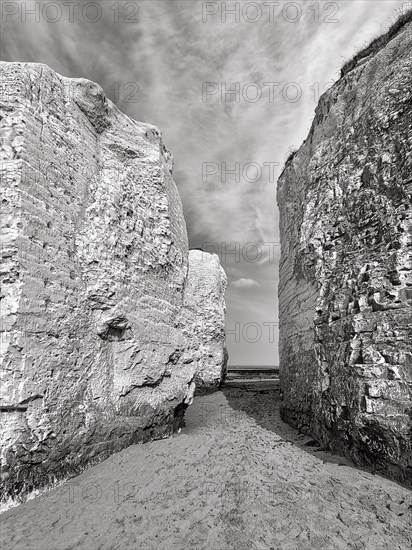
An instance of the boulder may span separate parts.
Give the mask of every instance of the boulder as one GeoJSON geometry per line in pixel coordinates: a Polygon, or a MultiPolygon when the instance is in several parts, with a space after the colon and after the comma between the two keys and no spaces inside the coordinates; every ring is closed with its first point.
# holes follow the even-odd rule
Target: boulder
{"type": "MultiPolygon", "coordinates": [[[[218,354],[218,341],[213,341],[214,330],[222,334],[222,311],[217,306],[206,316],[207,296],[195,299],[191,282],[190,298],[185,298],[189,264],[188,241],[180,198],[171,174],[173,161],[156,127],[132,120],[106,98],[101,86],[87,80],[63,78],[45,65],[24,63],[0,63],[3,92],[0,105],[2,212],[1,220],[2,282],[2,343],[0,413],[1,418],[2,500],[23,500],[29,493],[75,474],[130,444],[166,436],[179,428],[182,416],[193,396],[198,365],[191,335],[218,354]],[[196,303],[203,306],[197,321],[196,303]]],[[[222,297],[222,281],[216,277],[218,259],[203,264],[202,276],[208,281],[210,295],[222,297]]]]}

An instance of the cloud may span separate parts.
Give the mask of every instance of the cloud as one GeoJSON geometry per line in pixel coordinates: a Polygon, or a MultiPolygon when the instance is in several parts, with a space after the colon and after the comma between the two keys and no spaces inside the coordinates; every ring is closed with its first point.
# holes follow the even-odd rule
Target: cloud
{"type": "MultiPolygon", "coordinates": [[[[119,108],[133,118],[158,125],[162,131],[165,144],[173,153],[175,161],[174,177],[182,199],[191,247],[203,247],[204,243],[215,243],[223,265],[233,283],[228,288],[226,300],[228,320],[233,324],[243,315],[245,320],[255,319],[259,313],[263,322],[277,319],[275,300],[279,257],[278,212],[276,205],[276,180],[290,148],[298,148],[308,133],[318,98],[339,76],[341,65],[375,34],[383,32],[404,0],[341,0],[329,3],[301,1],[289,4],[300,4],[302,16],[296,23],[285,20],[283,2],[276,8],[273,20],[269,20],[267,2],[260,0],[263,16],[254,24],[227,14],[227,23],[222,23],[223,2],[216,2],[220,12],[202,21],[203,2],[151,0],[119,3],[120,22],[114,23],[114,3],[101,0],[102,19],[91,24],[81,17],[82,8],[75,8],[75,21],[68,21],[68,6],[58,23],[39,22],[31,15],[23,24],[20,14],[9,18],[0,37],[2,58],[7,61],[29,61],[46,63],[65,76],[82,77],[99,82],[112,100],[116,90],[119,108]],[[254,82],[267,91],[264,82],[275,82],[273,101],[269,101],[267,92],[258,103],[244,99],[253,96],[253,85],[247,94],[247,85],[254,82]],[[246,163],[256,163],[262,168],[262,178],[255,182],[248,181],[243,169],[246,163]],[[240,90],[239,101],[222,101],[222,88],[232,89],[237,83],[240,90]],[[203,82],[216,82],[220,91],[204,101],[202,97],[203,82]],[[139,6],[138,23],[122,23],[124,16],[131,13],[134,2],[139,6]],[[230,168],[240,163],[240,177],[223,177],[224,166],[230,168]],[[247,247],[254,243],[260,243],[262,255],[254,262],[247,247]],[[204,163],[213,163],[219,169],[212,177],[204,178],[204,163]],[[139,86],[138,103],[129,96],[134,83],[139,86]],[[294,83],[301,89],[300,101],[293,102],[294,83]],[[272,174],[264,163],[277,163],[272,174]],[[226,252],[237,246],[240,252],[234,255],[226,252]],[[238,291],[254,288],[253,294],[238,291]]],[[[250,345],[247,353],[259,363],[269,364],[278,361],[268,354],[277,354],[276,349],[250,345]]],[[[241,342],[230,344],[229,352],[236,361],[242,361],[247,345],[241,342]]],[[[289,18],[295,18],[295,9],[289,8],[289,18]]],[[[254,16],[251,8],[247,16],[254,16]]],[[[242,2],[229,2],[234,6],[242,2]]]]}
{"type": "Polygon", "coordinates": [[[260,286],[258,282],[256,280],[249,278],[241,278],[239,279],[234,281],[229,284],[235,288],[243,290],[244,289],[249,289],[255,287],[260,286]]]}

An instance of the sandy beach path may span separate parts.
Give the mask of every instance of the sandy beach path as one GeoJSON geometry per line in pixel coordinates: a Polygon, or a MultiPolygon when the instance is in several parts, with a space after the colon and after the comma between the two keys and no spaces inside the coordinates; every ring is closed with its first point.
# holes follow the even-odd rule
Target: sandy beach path
{"type": "Polygon", "coordinates": [[[346,460],[313,447],[308,440],[280,421],[277,389],[267,384],[255,385],[244,390],[233,386],[205,397],[196,397],[186,416],[186,426],[174,437],[128,448],[53,490],[1,515],[1,547],[8,550],[187,550],[332,550],[336,549],[405,550],[412,548],[412,493],[394,482],[355,468],[346,460]]]}

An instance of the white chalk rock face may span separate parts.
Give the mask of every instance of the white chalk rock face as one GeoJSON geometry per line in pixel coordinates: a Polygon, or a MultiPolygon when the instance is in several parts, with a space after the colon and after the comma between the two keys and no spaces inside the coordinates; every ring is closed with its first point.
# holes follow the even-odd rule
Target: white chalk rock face
{"type": "Polygon", "coordinates": [[[381,37],[345,65],[341,77],[320,99],[309,135],[299,150],[290,157],[278,182],[281,254],[279,281],[281,414],[283,419],[304,432],[311,433],[322,446],[346,455],[357,464],[365,465],[412,488],[412,162],[411,147],[412,123],[412,10],[388,34],[381,37]]]}
{"type": "MultiPolygon", "coordinates": [[[[171,175],[172,160],[156,127],[131,120],[107,100],[101,87],[87,80],[63,78],[45,65],[22,63],[0,63],[0,76],[4,87],[0,110],[1,114],[2,252],[2,344],[0,401],[3,499],[23,499],[30,491],[71,475],[128,445],[168,435],[178,427],[185,408],[193,397],[197,364],[192,338],[196,309],[187,310],[184,294],[188,270],[188,242],[180,198],[171,175]]],[[[205,318],[205,304],[196,333],[199,342],[208,342],[214,330],[223,328],[221,316],[205,318]]],[[[217,283],[214,261],[202,266],[213,271],[205,280],[217,283]]]]}
{"type": "Polygon", "coordinates": [[[224,296],[227,283],[227,278],[225,272],[220,264],[218,256],[198,249],[189,250],[189,270],[185,290],[184,301],[186,309],[185,314],[189,313],[189,317],[192,321],[189,329],[192,346],[193,356],[197,364],[195,380],[197,393],[205,393],[217,389],[224,379],[226,374],[228,356],[225,344],[225,305],[224,296]]]}

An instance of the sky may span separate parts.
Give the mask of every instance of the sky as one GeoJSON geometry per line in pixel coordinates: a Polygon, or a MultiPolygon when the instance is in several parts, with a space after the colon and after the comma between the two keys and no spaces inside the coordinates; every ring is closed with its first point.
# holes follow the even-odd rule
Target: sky
{"type": "Polygon", "coordinates": [[[279,255],[278,214],[276,203],[276,181],[290,152],[298,148],[308,133],[319,96],[338,79],[341,66],[373,38],[386,30],[402,11],[412,4],[401,0],[277,1],[246,1],[209,2],[201,0],[89,1],[3,1],[2,8],[0,55],[2,61],[44,62],[62,75],[96,80],[118,107],[134,119],[157,125],[162,130],[164,142],[174,155],[174,177],[182,199],[190,246],[218,253],[228,277],[226,326],[229,365],[272,366],[278,364],[277,291],[279,255]]]}

